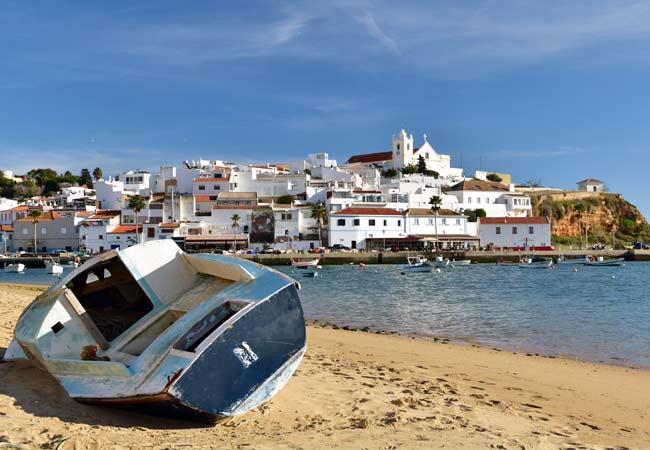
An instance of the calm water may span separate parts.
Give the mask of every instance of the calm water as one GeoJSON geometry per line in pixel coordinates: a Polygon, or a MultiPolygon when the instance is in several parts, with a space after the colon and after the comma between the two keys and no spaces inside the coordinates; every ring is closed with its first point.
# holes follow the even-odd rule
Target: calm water
{"type": "Polygon", "coordinates": [[[637,262],[621,267],[579,267],[575,273],[571,267],[561,266],[554,270],[544,269],[529,270],[485,264],[443,270],[439,272],[400,275],[400,266],[325,266],[317,278],[304,278],[301,270],[285,267],[277,268],[299,279],[303,287],[301,294],[306,317],[358,327],[369,326],[373,328],[421,336],[436,336],[469,341],[506,349],[532,351],[552,355],[566,354],[595,361],[650,367],[650,299],[647,293],[647,282],[650,278],[650,263],[637,262]]]}
{"type": "MultiPolygon", "coordinates": [[[[446,337],[456,340],[466,340],[500,348],[551,354],[566,354],[595,361],[650,367],[650,300],[645,282],[650,279],[650,263],[637,262],[621,267],[579,267],[575,274],[570,267],[559,267],[554,270],[529,270],[485,264],[444,270],[440,272],[400,275],[400,266],[390,265],[361,267],[357,266],[325,266],[316,278],[303,278],[304,271],[285,266],[276,268],[300,280],[303,287],[301,296],[306,316],[311,319],[358,327],[367,327],[413,335],[446,337]]],[[[45,269],[27,269],[25,274],[8,274],[0,270],[0,282],[51,284],[57,277],[45,273],[45,269]]]]}

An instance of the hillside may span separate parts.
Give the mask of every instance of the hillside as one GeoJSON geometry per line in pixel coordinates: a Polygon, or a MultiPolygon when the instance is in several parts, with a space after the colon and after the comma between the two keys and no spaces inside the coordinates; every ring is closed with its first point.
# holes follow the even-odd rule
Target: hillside
{"type": "Polygon", "coordinates": [[[568,191],[561,192],[553,191],[530,193],[533,211],[533,215],[543,215],[552,218],[552,227],[553,241],[560,244],[579,245],[580,237],[584,238],[586,226],[590,244],[598,243],[611,245],[615,238],[617,246],[625,246],[637,241],[650,241],[650,227],[641,213],[635,206],[625,200],[621,194],[568,191]]]}

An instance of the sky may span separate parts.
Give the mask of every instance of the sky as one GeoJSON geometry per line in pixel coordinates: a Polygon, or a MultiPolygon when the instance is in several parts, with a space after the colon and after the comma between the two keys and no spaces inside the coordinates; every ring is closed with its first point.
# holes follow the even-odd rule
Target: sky
{"type": "Polygon", "coordinates": [[[576,182],[588,177],[602,179],[611,191],[621,193],[650,217],[650,198],[641,184],[650,166],[650,1],[475,1],[372,1],[368,0],[298,1],[94,1],[27,2],[7,0],[0,7],[0,168],[20,173],[35,167],[50,167],[60,171],[101,167],[106,175],[129,169],[150,169],[198,158],[245,162],[282,162],[304,158],[309,153],[326,152],[341,163],[354,154],[390,150],[391,137],[403,128],[414,135],[417,147],[425,134],[439,153],[451,155],[453,167],[463,167],[470,176],[476,169],[512,173],[515,181],[539,180],[543,185],[574,189],[576,182]]]}

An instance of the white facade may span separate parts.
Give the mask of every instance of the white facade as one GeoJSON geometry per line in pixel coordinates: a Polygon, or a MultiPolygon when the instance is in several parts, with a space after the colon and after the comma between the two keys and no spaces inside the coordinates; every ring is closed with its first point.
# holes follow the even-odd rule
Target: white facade
{"type": "Polygon", "coordinates": [[[590,178],[581,181],[577,183],[578,186],[578,190],[582,191],[595,192],[605,192],[605,183],[599,180],[590,178]]]}
{"type": "Polygon", "coordinates": [[[331,214],[329,221],[328,245],[341,244],[351,248],[366,249],[366,238],[402,238],[407,236],[406,225],[406,217],[403,213],[385,208],[348,208],[341,211],[331,214]]]}
{"type": "Polygon", "coordinates": [[[549,218],[545,217],[511,217],[491,218],[479,218],[478,227],[478,234],[481,246],[492,246],[496,248],[519,248],[528,249],[532,247],[547,247],[551,246],[551,223],[549,218]]]}
{"type": "Polygon", "coordinates": [[[16,200],[4,198],[0,198],[0,211],[4,211],[9,210],[17,206],[18,206],[18,201],[16,200]]]}
{"type": "Polygon", "coordinates": [[[151,176],[150,172],[144,171],[128,171],[126,172],[121,172],[118,176],[118,180],[123,183],[124,190],[136,193],[140,195],[149,195],[151,191],[150,184],[150,180],[151,176]]]}
{"type": "Polygon", "coordinates": [[[117,210],[122,209],[123,195],[135,194],[132,192],[126,192],[123,182],[110,179],[106,180],[101,180],[94,183],[94,188],[96,195],[97,207],[102,209],[117,210]]]}
{"type": "Polygon", "coordinates": [[[488,217],[525,217],[529,215],[531,211],[531,204],[530,197],[515,192],[514,185],[506,186],[499,183],[485,181],[469,180],[453,186],[448,190],[448,194],[455,196],[458,201],[451,209],[461,212],[470,209],[474,210],[479,209],[483,209],[486,213],[488,217]]]}
{"type": "Polygon", "coordinates": [[[437,224],[437,233],[439,236],[452,235],[469,235],[467,216],[457,214],[447,210],[440,210],[438,214],[437,221],[434,213],[430,209],[409,209],[407,216],[407,232],[411,235],[424,235],[431,236],[436,233],[436,222],[437,224]]]}

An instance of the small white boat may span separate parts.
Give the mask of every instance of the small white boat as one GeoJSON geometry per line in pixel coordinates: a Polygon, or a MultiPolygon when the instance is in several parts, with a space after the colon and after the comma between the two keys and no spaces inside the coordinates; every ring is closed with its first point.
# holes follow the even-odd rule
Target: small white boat
{"type": "Polygon", "coordinates": [[[21,263],[16,263],[14,264],[9,264],[5,266],[4,271],[10,273],[21,273],[25,271],[25,265],[21,263]]]}
{"type": "Polygon", "coordinates": [[[318,272],[316,271],[308,271],[303,274],[303,277],[316,277],[318,276],[318,272]]]}
{"type": "Polygon", "coordinates": [[[414,257],[407,257],[407,262],[408,266],[404,267],[403,273],[431,272],[434,266],[424,257],[419,255],[414,257]]]}
{"type": "Polygon", "coordinates": [[[433,262],[433,266],[436,268],[445,268],[450,264],[449,259],[443,257],[439,255],[437,256],[436,256],[433,262]]]}
{"type": "Polygon", "coordinates": [[[318,265],[320,261],[317,257],[316,259],[308,260],[295,260],[291,259],[291,263],[293,267],[299,268],[303,268],[314,267],[318,265]]]}
{"type": "Polygon", "coordinates": [[[519,266],[519,262],[506,261],[504,258],[499,258],[499,260],[497,260],[497,265],[502,266],[511,267],[515,267],[519,266]]]}
{"type": "Polygon", "coordinates": [[[585,266],[620,266],[625,264],[625,258],[617,258],[605,259],[601,256],[596,257],[589,255],[586,259],[585,266]]]}
{"type": "Polygon", "coordinates": [[[59,275],[63,273],[64,268],[63,265],[53,261],[47,261],[45,262],[47,273],[50,274],[59,275]]]}
{"type": "Polygon", "coordinates": [[[566,258],[565,256],[561,255],[558,257],[557,264],[560,265],[584,265],[586,261],[586,258],[566,258]]]}
{"type": "Polygon", "coordinates": [[[453,267],[462,266],[466,266],[471,264],[471,260],[470,259],[458,260],[452,259],[449,264],[453,267]]]}
{"type": "Polygon", "coordinates": [[[518,264],[518,268],[535,269],[545,269],[549,268],[553,265],[553,261],[550,259],[537,258],[529,257],[524,257],[518,264]]]}

